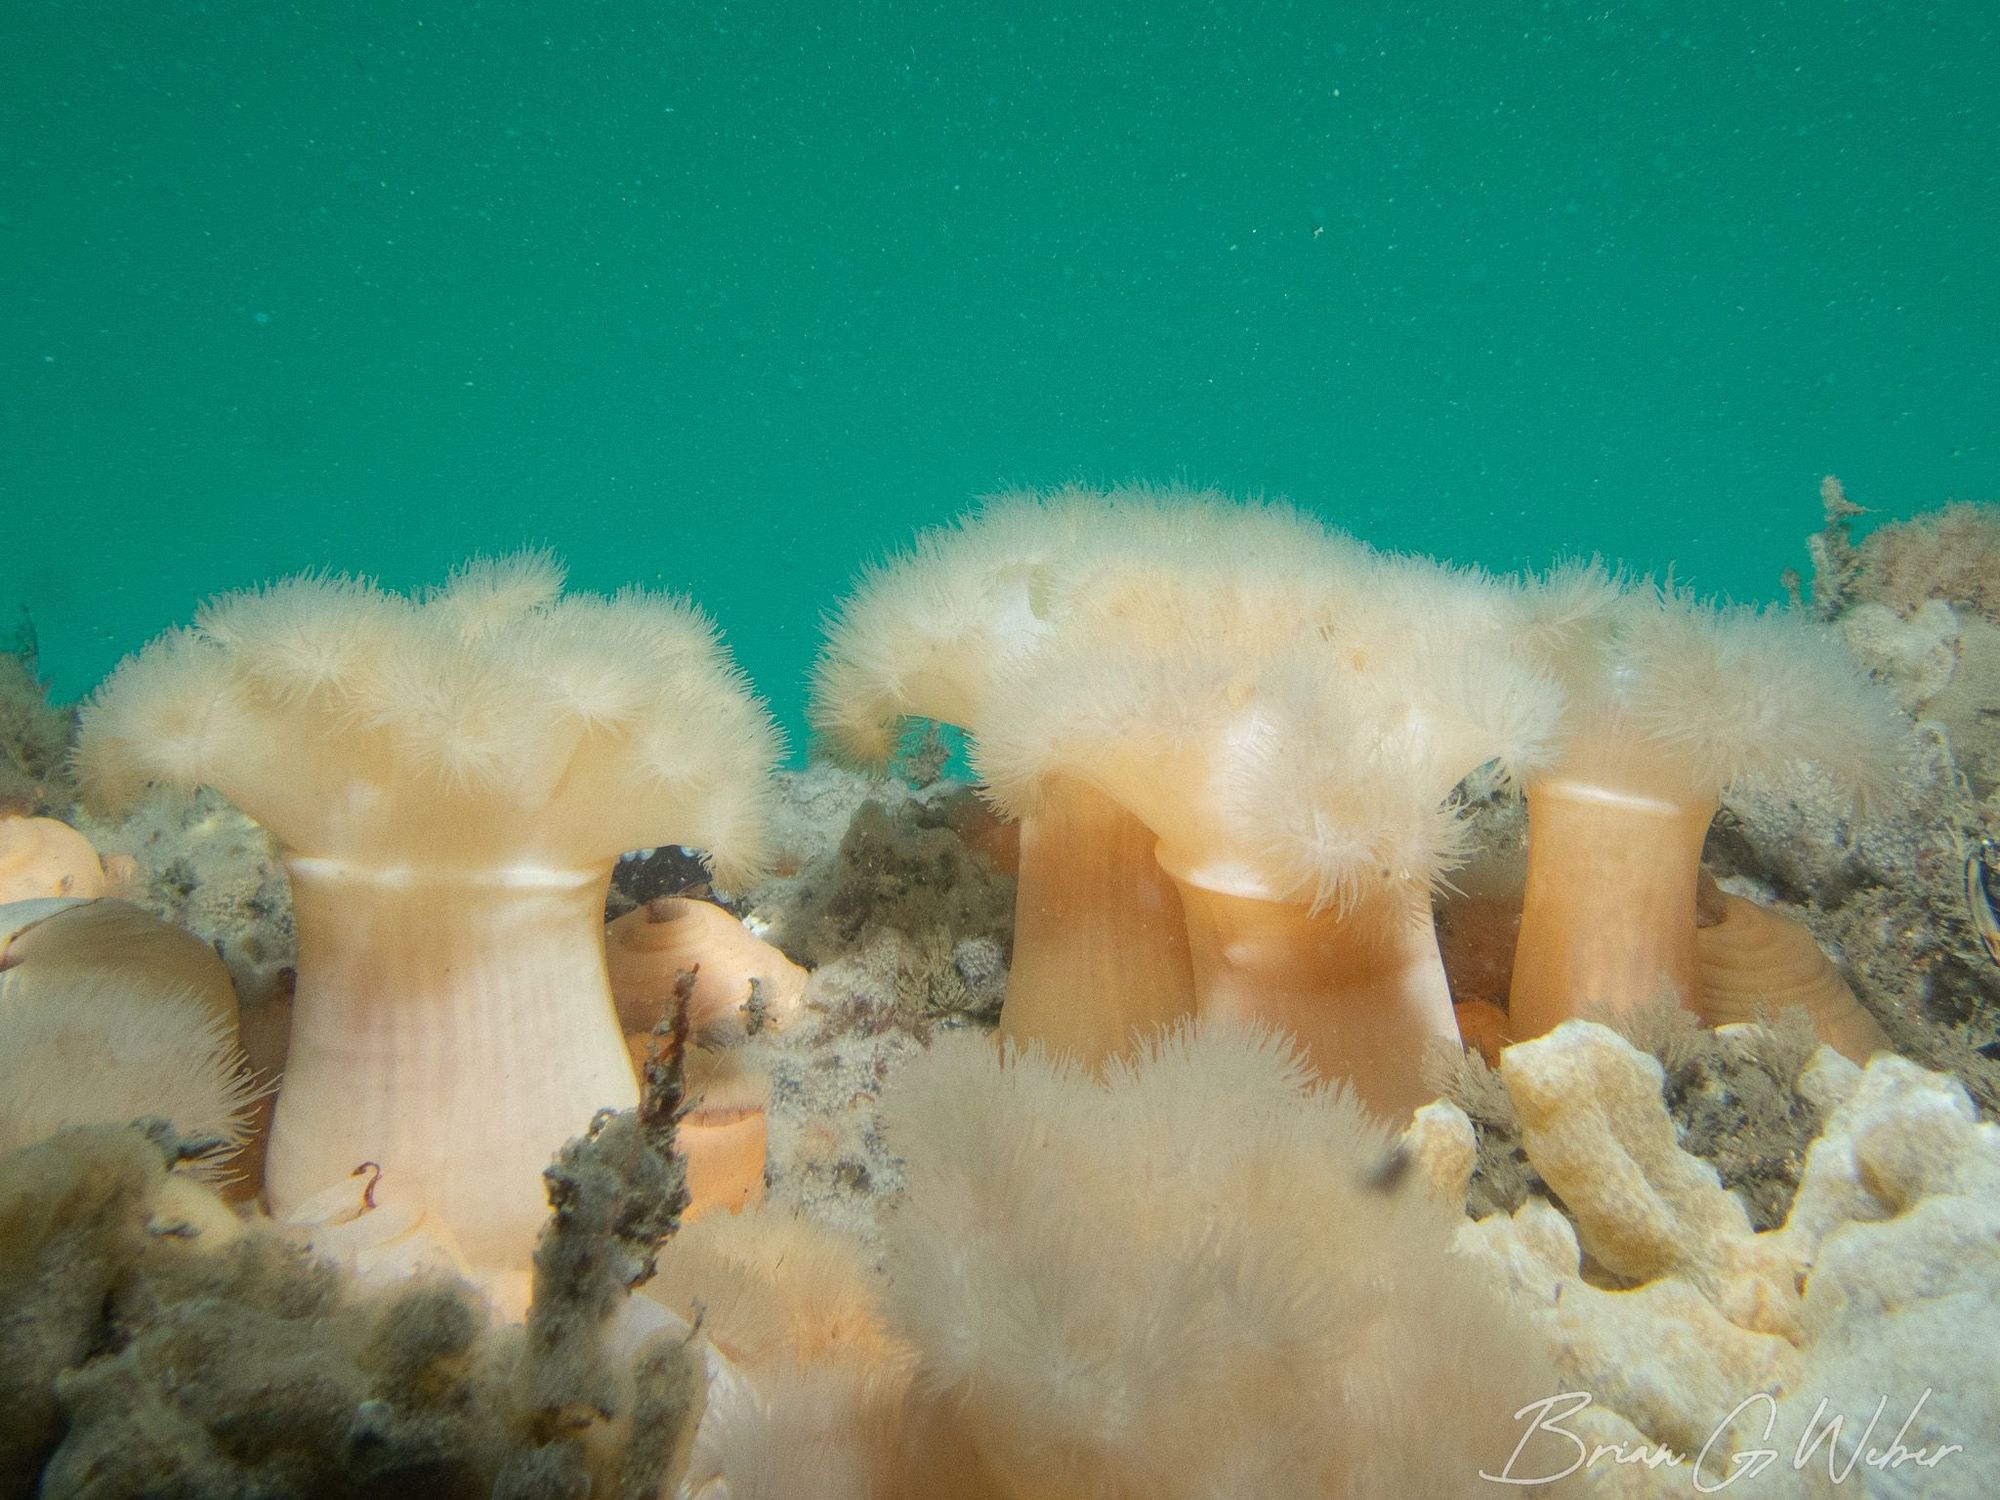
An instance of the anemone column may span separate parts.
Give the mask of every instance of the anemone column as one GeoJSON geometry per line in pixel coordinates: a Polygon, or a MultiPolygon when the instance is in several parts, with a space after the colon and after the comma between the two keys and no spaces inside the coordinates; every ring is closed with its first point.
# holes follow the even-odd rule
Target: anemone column
{"type": "Polygon", "coordinates": [[[370,867],[293,855],[288,858],[299,943],[299,975],[288,1057],[267,1158],[265,1183],[272,1210],[278,1217],[367,1161],[382,1167],[376,1199],[437,1213],[475,1266],[524,1265],[546,1207],[541,1173],[598,1110],[632,1107],[638,1090],[606,978],[601,922],[611,867],[577,870],[520,868],[471,871],[370,867]]]}
{"type": "Polygon", "coordinates": [[[1016,1041],[1038,1040],[1049,1049],[1069,1052],[1092,1066],[1130,1052],[1134,1037],[1191,1014],[1194,981],[1181,899],[1153,856],[1157,838],[1143,823],[1096,789],[1069,778],[1055,778],[1031,814],[1021,819],[1021,849],[1014,924],[1014,947],[998,1034],[1016,1041]]]}
{"type": "Polygon", "coordinates": [[[1347,914],[1222,892],[1182,883],[1201,1016],[1274,1025],[1291,1032],[1322,1075],[1347,1079],[1359,1100],[1386,1119],[1400,1123],[1436,1095],[1425,1079],[1426,1057],[1433,1047],[1458,1047],[1459,1034],[1425,891],[1380,912],[1347,914]]]}
{"type": "Polygon", "coordinates": [[[1698,986],[1695,907],[1703,841],[1716,807],[1714,799],[1676,800],[1635,788],[1554,776],[1530,781],[1527,794],[1530,826],[1528,870],[1510,991],[1510,1033],[1521,1040],[1540,1035],[1567,1017],[1596,1008],[1622,1012],[1663,998],[1692,1009],[1698,986]]]}

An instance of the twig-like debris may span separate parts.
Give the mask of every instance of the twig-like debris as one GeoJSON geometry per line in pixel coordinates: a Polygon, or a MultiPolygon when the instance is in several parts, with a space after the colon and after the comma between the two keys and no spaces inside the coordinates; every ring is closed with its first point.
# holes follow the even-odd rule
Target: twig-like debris
{"type": "Polygon", "coordinates": [[[1860,556],[1852,536],[1852,519],[1868,510],[1849,500],[1838,477],[1829,474],[1822,481],[1820,490],[1824,522],[1822,530],[1807,541],[1813,562],[1812,595],[1815,609],[1823,620],[1838,616],[1851,601],[1860,568],[1860,556]]]}
{"type": "MultiPolygon", "coordinates": [[[[693,968],[676,974],[672,1002],[668,1013],[655,1025],[642,1075],[638,1118],[660,1151],[671,1156],[677,1151],[673,1128],[687,1109],[685,1063],[690,1037],[690,1002],[698,974],[693,968]]],[[[675,1214],[686,1208],[685,1192],[675,1214]]]]}
{"type": "Polygon", "coordinates": [[[745,1037],[754,1037],[764,1030],[769,1023],[769,1003],[763,992],[763,981],[753,975],[748,981],[749,992],[748,997],[739,1009],[744,1019],[745,1037]]]}
{"type": "Polygon", "coordinates": [[[635,1112],[600,1112],[585,1135],[568,1143],[544,1176],[553,1212],[535,1251],[534,1294],[526,1322],[521,1384],[527,1450],[533,1451],[536,1474],[559,1454],[570,1471],[581,1475],[586,1461],[584,1435],[589,1428],[631,1408],[622,1388],[629,1376],[605,1357],[603,1333],[632,1290],[654,1275],[658,1246],[676,1230],[689,1201],[683,1162],[676,1152],[675,1129],[687,1101],[683,1067],[692,976],[677,979],[674,1008],[655,1030],[655,1042],[645,1064],[641,1100],[635,1112]]]}

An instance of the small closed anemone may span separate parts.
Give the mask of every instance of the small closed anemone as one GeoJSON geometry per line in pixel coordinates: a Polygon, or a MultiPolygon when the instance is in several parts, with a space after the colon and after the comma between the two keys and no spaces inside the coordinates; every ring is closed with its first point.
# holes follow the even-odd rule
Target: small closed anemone
{"type": "MultiPolygon", "coordinates": [[[[954,525],[923,534],[909,551],[868,571],[832,618],[813,693],[813,722],[837,752],[866,764],[886,761],[907,719],[927,719],[965,729],[978,741],[1004,729],[989,708],[999,677],[1038,657],[1098,563],[1132,548],[1160,545],[1228,519],[1236,531],[1286,539],[1294,548],[1311,540],[1310,527],[1281,507],[1238,506],[1211,493],[1130,486],[1107,493],[1071,488],[999,496],[954,525]]],[[[1128,1046],[1132,1032],[1188,1014],[1192,1001],[1192,975],[1180,902],[1152,857],[1156,835],[1122,805],[1085,781],[1057,775],[1039,781],[1031,807],[1019,800],[1020,850],[1012,959],[1001,1021],[1002,1035],[1037,1038],[1095,1062],[1128,1046]]]]}
{"type": "Polygon", "coordinates": [[[1884,1029],[1865,1008],[1806,927],[1781,913],[1719,889],[1704,871],[1697,902],[1698,1008],[1702,1021],[1714,1026],[1755,1021],[1787,1009],[1804,1010],[1818,1039],[1863,1066],[1876,1052],[1893,1050],[1884,1029]]]}
{"type": "Polygon", "coordinates": [[[82,833],[54,818],[0,816],[0,904],[47,898],[73,897],[87,899],[105,895],[107,887],[105,867],[91,843],[82,833]]]}
{"type": "MultiPolygon", "coordinates": [[[[1453,788],[1489,761],[1515,777],[1539,761],[1561,709],[1560,691],[1514,653],[1512,598],[1482,575],[1325,545],[1303,523],[1286,539],[1262,523],[1245,539],[1226,515],[1192,516],[1178,537],[1093,562],[1048,644],[1002,673],[974,759],[1003,810],[1032,818],[1049,784],[1086,785],[1156,835],[1155,859],[1178,890],[1189,937],[1198,1014],[1276,1024],[1294,1034],[1324,1076],[1347,1078],[1371,1107],[1397,1118],[1429,1099],[1425,1053],[1459,1039],[1432,918],[1431,889],[1458,861],[1463,836],[1453,788]]],[[[1110,986],[1091,1003],[1116,1009],[1124,992],[1110,986]]]]}
{"type": "Polygon", "coordinates": [[[1816,770],[1863,809],[1888,788],[1902,726],[1894,710],[1828,636],[1794,615],[1705,605],[1680,589],[1628,584],[1593,563],[1564,565],[1528,591],[1526,642],[1565,687],[1570,703],[1559,754],[1526,782],[1530,847],[1523,913],[1510,988],[1510,1034],[1523,1041],[1589,1010],[1627,1011],[1667,995],[1690,1010],[1698,1007],[1697,891],[1703,842],[1724,792],[1733,784],[1816,770]]]}
{"type": "Polygon", "coordinates": [[[0,1154],[27,1147],[69,1126],[165,1119],[186,1139],[206,1144],[197,1169],[215,1177],[230,1171],[229,1155],[248,1137],[251,1107],[259,1093],[244,1069],[237,1043],[237,1002],[226,968],[207,944],[133,906],[114,900],[41,899],[0,905],[0,1154]]]}
{"type": "Polygon", "coordinates": [[[292,884],[299,948],[294,1023],[266,1164],[266,1196],[279,1216],[373,1161],[381,1168],[378,1197],[436,1214],[478,1269],[524,1278],[545,1207],[542,1171],[600,1109],[632,1107],[638,1090],[606,980],[602,912],[614,861],[625,849],[675,843],[705,849],[719,879],[736,880],[759,861],[775,731],[700,611],[680,599],[629,592],[609,598],[561,595],[561,570],[546,554],[468,563],[442,587],[410,599],[353,579],[310,576],[223,597],[119,667],[83,710],[76,764],[88,797],[120,803],[150,785],[217,788],[277,837],[292,884]]]}
{"type": "Polygon", "coordinates": [[[768,1026],[783,1027],[795,1022],[803,1006],[808,973],[774,946],[751,932],[740,919],[714,902],[663,895],[609,922],[605,931],[606,956],[614,1001],[627,1035],[649,1033],[676,1005],[679,976],[685,971],[693,976],[686,998],[689,1028],[695,1035],[720,1041],[738,1039],[768,1026]]]}

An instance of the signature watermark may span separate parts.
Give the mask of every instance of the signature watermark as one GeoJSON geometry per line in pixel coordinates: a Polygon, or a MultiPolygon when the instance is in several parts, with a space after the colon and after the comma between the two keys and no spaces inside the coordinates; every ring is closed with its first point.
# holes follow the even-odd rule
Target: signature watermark
{"type": "Polygon", "coordinates": [[[1685,1468],[1695,1493],[1717,1494],[1788,1459],[1795,1472],[1824,1461],[1830,1482],[1841,1485],[1859,1468],[1880,1472],[1913,1466],[1927,1470],[1965,1449],[1958,1442],[1911,1448],[1904,1442],[1933,1393],[1927,1386],[1911,1405],[1892,1438],[1879,1445],[1874,1441],[1891,1402],[1884,1395],[1850,1444],[1843,1443],[1852,1415],[1832,1410],[1822,1397],[1789,1453],[1771,1445],[1778,1423],[1778,1403],[1769,1393],[1747,1396],[1718,1423],[1693,1457],[1658,1444],[1590,1443],[1564,1424],[1593,1403],[1589,1392],[1567,1392],[1528,1404],[1513,1415],[1528,1423],[1507,1462],[1498,1473],[1480,1472],[1481,1478],[1495,1483],[1528,1486],[1554,1482],[1593,1466],[1640,1465],[1649,1469],[1685,1468]],[[1567,1462],[1528,1461],[1526,1455],[1538,1439],[1565,1445],[1567,1462]],[[1753,1440],[1763,1446],[1736,1448],[1739,1424],[1753,1426],[1761,1415],[1761,1429],[1753,1440]]]}

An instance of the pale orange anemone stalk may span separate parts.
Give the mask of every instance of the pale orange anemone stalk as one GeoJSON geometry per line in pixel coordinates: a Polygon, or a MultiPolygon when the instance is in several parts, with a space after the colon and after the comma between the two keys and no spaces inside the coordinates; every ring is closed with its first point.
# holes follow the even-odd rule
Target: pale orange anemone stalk
{"type": "Polygon", "coordinates": [[[1510,993],[1510,1034],[1523,1041],[1591,1009],[1628,1009],[1667,996],[1692,1009],[1700,996],[1695,904],[1703,844],[1723,792],[1734,782],[1816,767],[1862,805],[1886,787],[1901,730],[1896,714],[1828,635],[1793,615],[1703,605],[1679,590],[1626,586],[1594,565],[1563,567],[1529,593],[1532,648],[1562,681],[1571,701],[1561,752],[1527,782],[1530,860],[1510,993]]]}
{"type": "Polygon", "coordinates": [[[613,863],[623,850],[674,842],[706,849],[725,880],[758,862],[775,732],[699,611],[677,598],[561,596],[561,572],[548,556],[530,554],[464,566],[445,587],[411,600],[354,580],[310,576],[219,599],[120,667],[84,709],[77,763],[86,790],[98,803],[126,801],[149,784],[217,788],[282,842],[300,942],[295,1014],[265,1174],[267,1199],[280,1216],[370,1161],[381,1166],[378,1196],[435,1214],[477,1268],[522,1277],[546,1206],[541,1175],[556,1151],[601,1109],[632,1106],[637,1086],[606,983],[602,910],[613,863]]]}
{"type": "MultiPolygon", "coordinates": [[[[1177,536],[1097,561],[1076,579],[1070,605],[1043,650],[1003,672],[975,758],[1003,809],[1033,817],[1048,786],[1089,785],[1158,836],[1154,856],[1179,893],[1189,936],[1198,1014],[1276,1024],[1294,1034],[1323,1075],[1346,1079],[1378,1113],[1399,1118],[1430,1098],[1424,1055],[1458,1036],[1433,925],[1430,888],[1457,860],[1460,821],[1449,800],[1457,783],[1489,761],[1516,775],[1539,756],[1561,705],[1555,686],[1512,654],[1510,597],[1480,577],[1349,548],[1329,554],[1308,529],[1241,537],[1227,515],[1190,516],[1177,536]]],[[[1093,1003],[1115,1008],[1125,989],[1109,987],[1093,1003]]]]}

